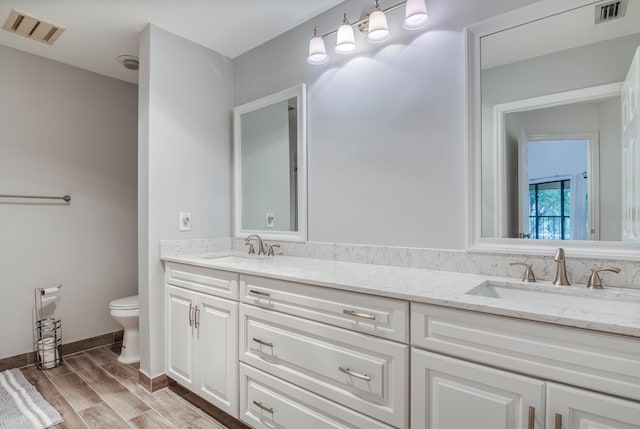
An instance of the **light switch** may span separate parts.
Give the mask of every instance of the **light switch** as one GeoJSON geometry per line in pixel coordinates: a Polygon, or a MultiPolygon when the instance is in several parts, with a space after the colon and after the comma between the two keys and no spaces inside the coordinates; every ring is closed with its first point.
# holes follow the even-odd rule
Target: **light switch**
{"type": "Polygon", "coordinates": [[[273,228],[274,226],[274,214],[272,213],[268,212],[266,213],[265,226],[267,228],[273,228]]]}
{"type": "Polygon", "coordinates": [[[191,214],[189,213],[179,213],[179,230],[182,231],[190,231],[191,229],[191,214]]]}

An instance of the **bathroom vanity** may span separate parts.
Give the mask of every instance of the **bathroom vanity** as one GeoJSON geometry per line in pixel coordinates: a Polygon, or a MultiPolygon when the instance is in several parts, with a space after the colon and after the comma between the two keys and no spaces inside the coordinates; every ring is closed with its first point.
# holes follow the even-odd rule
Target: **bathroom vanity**
{"type": "Polygon", "coordinates": [[[600,428],[640,428],[640,292],[621,289],[589,290],[580,286],[557,288],[546,284],[527,285],[508,279],[458,273],[281,256],[271,258],[225,254],[165,257],[166,375],[253,428],[315,428],[342,427],[367,428],[445,428],[470,427],[515,429],[600,428]],[[485,296],[492,288],[542,295],[549,305],[521,295],[485,296]]]}

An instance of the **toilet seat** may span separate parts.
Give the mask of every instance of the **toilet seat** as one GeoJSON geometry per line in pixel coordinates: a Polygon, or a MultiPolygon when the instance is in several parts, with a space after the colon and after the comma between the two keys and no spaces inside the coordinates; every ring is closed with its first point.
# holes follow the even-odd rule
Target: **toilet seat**
{"type": "Polygon", "coordinates": [[[110,310],[135,310],[139,309],[139,299],[138,295],[134,295],[136,296],[131,296],[118,299],[111,301],[110,306],[110,310]]]}

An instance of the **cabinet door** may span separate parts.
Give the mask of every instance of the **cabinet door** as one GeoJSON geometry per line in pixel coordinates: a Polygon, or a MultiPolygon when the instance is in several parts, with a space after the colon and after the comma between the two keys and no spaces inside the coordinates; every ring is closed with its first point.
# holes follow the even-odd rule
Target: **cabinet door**
{"type": "Polygon", "coordinates": [[[444,429],[463,428],[486,429],[542,429],[544,425],[544,405],[545,383],[542,381],[439,355],[416,349],[412,349],[412,405],[411,427],[417,429],[444,429]],[[533,420],[530,425],[530,414],[533,420]]]}
{"type": "Polygon", "coordinates": [[[189,388],[193,388],[195,378],[193,362],[193,354],[195,339],[195,326],[193,322],[193,318],[196,302],[196,294],[189,291],[171,286],[166,286],[165,316],[165,329],[166,371],[169,376],[189,388]]]}
{"type": "Polygon", "coordinates": [[[238,418],[238,303],[224,299],[199,294],[199,301],[196,316],[196,334],[198,338],[196,361],[198,375],[197,394],[234,417],[238,418]]]}
{"type": "Polygon", "coordinates": [[[547,382],[547,429],[640,429],[640,403],[593,392],[547,382]]]}

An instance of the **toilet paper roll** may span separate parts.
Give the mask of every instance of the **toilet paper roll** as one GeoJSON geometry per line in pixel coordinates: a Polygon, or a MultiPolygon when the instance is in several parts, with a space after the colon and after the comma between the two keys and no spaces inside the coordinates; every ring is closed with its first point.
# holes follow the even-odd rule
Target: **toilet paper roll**
{"type": "Polygon", "coordinates": [[[38,350],[41,366],[46,369],[54,368],[57,364],[55,344],[55,339],[48,337],[38,341],[38,350]]]}
{"type": "Polygon", "coordinates": [[[58,287],[53,287],[49,288],[41,289],[41,294],[42,296],[53,295],[57,294],[59,289],[58,287]]]}

